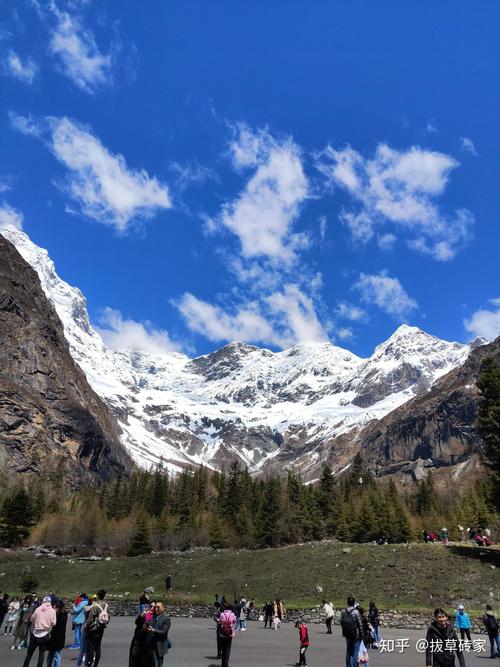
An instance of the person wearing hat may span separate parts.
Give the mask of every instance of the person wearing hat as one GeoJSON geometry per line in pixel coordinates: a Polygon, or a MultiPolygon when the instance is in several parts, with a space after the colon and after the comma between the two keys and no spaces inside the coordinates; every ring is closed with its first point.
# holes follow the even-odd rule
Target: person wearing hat
{"type": "Polygon", "coordinates": [[[303,621],[299,620],[295,622],[295,626],[299,631],[299,662],[296,664],[303,667],[307,667],[306,658],[306,652],[309,645],[308,631],[307,626],[303,621]]]}
{"type": "Polygon", "coordinates": [[[466,635],[469,642],[471,642],[471,634],[470,632],[471,624],[469,616],[465,611],[464,605],[460,604],[456,613],[455,618],[456,626],[459,631],[460,629],[461,640],[463,641],[466,635]]]}
{"type": "Polygon", "coordinates": [[[31,619],[31,634],[27,654],[22,667],[28,667],[30,663],[31,659],[37,648],[39,649],[39,653],[37,667],[42,667],[44,659],[45,653],[49,648],[49,639],[51,630],[56,624],[56,613],[52,605],[51,598],[47,596],[43,598],[42,604],[33,612],[31,619]]]}

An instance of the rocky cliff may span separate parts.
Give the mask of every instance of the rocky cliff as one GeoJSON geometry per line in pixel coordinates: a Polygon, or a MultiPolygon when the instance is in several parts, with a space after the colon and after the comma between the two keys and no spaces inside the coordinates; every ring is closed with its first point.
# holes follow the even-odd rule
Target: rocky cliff
{"type": "Polygon", "coordinates": [[[11,471],[49,475],[65,467],[67,478],[76,482],[96,476],[106,479],[116,472],[129,470],[133,464],[120,441],[119,427],[107,407],[91,388],[84,374],[72,358],[60,319],[42,289],[38,275],[10,242],[0,235],[0,464],[11,471]]]}

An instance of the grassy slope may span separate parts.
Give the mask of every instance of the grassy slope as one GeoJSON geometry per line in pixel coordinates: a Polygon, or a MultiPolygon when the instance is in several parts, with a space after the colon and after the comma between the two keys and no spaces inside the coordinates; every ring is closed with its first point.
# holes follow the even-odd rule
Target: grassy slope
{"type": "Polygon", "coordinates": [[[29,571],[39,582],[39,591],[55,590],[59,595],[74,598],[82,589],[90,593],[100,587],[106,588],[110,594],[136,599],[145,586],[154,586],[156,591],[163,591],[165,575],[173,573],[175,599],[202,602],[212,601],[215,591],[230,596],[240,591],[253,596],[258,604],[274,594],[282,597],[288,607],[303,607],[318,604],[324,596],[339,606],[343,604],[348,593],[353,592],[364,604],[373,598],[382,609],[392,608],[412,610],[431,609],[438,605],[451,606],[463,601],[469,608],[479,610],[489,601],[495,604],[500,602],[500,568],[492,569],[489,564],[472,555],[478,551],[471,549],[463,550],[469,557],[438,545],[348,545],[324,542],[263,551],[226,551],[198,550],[191,552],[93,562],[38,558],[27,552],[0,553],[0,589],[13,593],[19,589],[20,578],[29,571]],[[323,587],[325,595],[314,592],[317,583],[323,587]],[[347,545],[352,550],[348,555],[342,552],[347,545]]]}

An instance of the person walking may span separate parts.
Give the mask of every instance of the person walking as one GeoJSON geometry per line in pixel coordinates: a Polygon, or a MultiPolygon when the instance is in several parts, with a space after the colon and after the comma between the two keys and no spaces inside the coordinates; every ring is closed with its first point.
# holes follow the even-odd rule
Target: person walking
{"type": "Polygon", "coordinates": [[[18,619],[20,614],[20,610],[21,604],[17,596],[10,601],[5,619],[4,634],[11,636],[13,629],[17,624],[18,619]]]}
{"type": "Polygon", "coordinates": [[[269,629],[273,628],[272,627],[273,613],[274,604],[273,601],[268,601],[264,606],[263,610],[264,618],[265,628],[269,625],[269,629]]]}
{"type": "Polygon", "coordinates": [[[154,604],[153,613],[153,617],[148,628],[153,645],[154,663],[155,667],[162,667],[164,658],[171,646],[168,636],[171,625],[171,620],[169,616],[166,612],[165,607],[160,601],[154,604]]]}
{"type": "Polygon", "coordinates": [[[334,617],[334,612],[333,607],[331,603],[327,603],[326,600],[323,600],[323,606],[324,618],[327,630],[326,634],[332,634],[332,624],[334,617]]]}
{"type": "Polygon", "coordinates": [[[9,603],[9,597],[8,593],[5,593],[1,596],[0,601],[0,630],[1,630],[3,622],[8,611],[9,603]]]}
{"type": "Polygon", "coordinates": [[[229,667],[229,661],[233,637],[235,637],[236,617],[231,608],[231,606],[226,604],[224,609],[219,617],[219,627],[221,650],[221,667],[229,667]]]}
{"type": "Polygon", "coordinates": [[[23,667],[28,667],[32,657],[36,650],[39,649],[37,667],[43,667],[44,657],[49,645],[49,636],[52,629],[56,623],[56,613],[52,606],[50,597],[46,596],[43,600],[41,605],[35,609],[31,617],[31,635],[29,641],[27,654],[23,663],[23,667]]]}
{"type": "Polygon", "coordinates": [[[73,644],[69,645],[68,648],[73,649],[80,649],[81,633],[82,627],[85,621],[85,609],[89,604],[89,599],[86,593],[81,593],[79,597],[76,600],[72,607],[72,623],[74,635],[73,644]]]}
{"type": "Polygon", "coordinates": [[[447,528],[443,527],[441,531],[441,539],[444,546],[448,546],[449,542],[449,534],[447,528]]]}
{"type": "Polygon", "coordinates": [[[47,667],[61,667],[61,652],[65,645],[66,633],[66,629],[68,614],[65,608],[65,604],[63,600],[57,600],[55,605],[56,619],[55,625],[50,634],[48,650],[47,667]]]}
{"type": "Polygon", "coordinates": [[[448,619],[447,614],[440,607],[434,611],[434,619],[430,625],[427,632],[426,667],[455,667],[455,656],[458,657],[460,667],[465,667],[465,662],[456,633],[448,619]]]}
{"type": "Polygon", "coordinates": [[[242,595],[238,602],[238,616],[237,614],[238,622],[238,629],[241,631],[246,631],[246,610],[245,608],[246,604],[246,600],[242,595]]]}
{"type": "Polygon", "coordinates": [[[358,667],[358,655],[359,649],[362,639],[362,619],[356,605],[354,596],[349,596],[347,600],[347,607],[342,611],[340,621],[343,636],[346,642],[346,667],[358,667]]]}
{"type": "Polygon", "coordinates": [[[97,591],[96,598],[93,602],[88,611],[85,627],[86,644],[85,663],[86,667],[98,667],[101,655],[101,644],[104,632],[109,622],[109,613],[108,606],[104,599],[106,595],[106,591],[102,589],[97,591]]]}
{"type": "Polygon", "coordinates": [[[468,614],[465,612],[464,605],[460,604],[456,613],[455,618],[456,626],[460,631],[460,635],[463,643],[466,635],[469,642],[472,642],[470,629],[472,625],[468,614]]]}
{"type": "Polygon", "coordinates": [[[380,633],[379,628],[380,624],[379,611],[376,605],[373,601],[369,603],[368,620],[372,628],[373,636],[373,647],[377,648],[380,641],[380,633]]]}
{"type": "Polygon", "coordinates": [[[31,595],[27,595],[22,603],[18,620],[14,630],[13,643],[10,649],[20,649],[26,647],[26,643],[32,614],[35,610],[32,601],[31,595]]]}
{"type": "Polygon", "coordinates": [[[299,620],[294,623],[299,632],[299,661],[296,666],[307,667],[306,656],[306,652],[309,646],[309,641],[307,625],[303,621],[299,620]]]}
{"type": "Polygon", "coordinates": [[[496,656],[500,657],[500,625],[492,609],[492,606],[488,604],[486,607],[485,613],[483,617],[483,622],[490,641],[490,654],[492,659],[496,656]]]}

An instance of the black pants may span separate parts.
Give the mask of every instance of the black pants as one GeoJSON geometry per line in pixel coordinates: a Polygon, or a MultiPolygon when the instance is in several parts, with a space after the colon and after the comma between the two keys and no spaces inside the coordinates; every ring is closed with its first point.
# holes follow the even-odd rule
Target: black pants
{"type": "Polygon", "coordinates": [[[86,632],[86,650],[85,663],[86,667],[98,667],[101,655],[101,645],[103,634],[103,629],[96,632],[86,632]]]}
{"type": "Polygon", "coordinates": [[[325,622],[326,624],[327,630],[327,634],[332,634],[332,620],[334,620],[330,617],[331,618],[326,618],[325,622]]]}
{"type": "Polygon", "coordinates": [[[272,625],[272,616],[270,615],[265,615],[265,620],[264,618],[265,626],[266,629],[267,625],[269,621],[269,629],[271,629],[272,625]]]}
{"type": "Polygon", "coordinates": [[[38,659],[37,663],[37,667],[43,667],[45,653],[48,649],[49,641],[49,635],[39,638],[32,635],[30,637],[27,654],[22,667],[27,667],[30,663],[31,659],[38,647],[39,651],[38,659]]]}
{"type": "Polygon", "coordinates": [[[307,647],[303,646],[305,647],[301,647],[299,653],[299,665],[303,665],[303,666],[307,665],[305,656],[307,649],[307,647]]]}
{"type": "Polygon", "coordinates": [[[466,634],[468,641],[473,641],[471,640],[471,636],[470,629],[469,628],[463,629],[465,628],[460,628],[460,633],[461,639],[463,642],[466,634]]]}
{"type": "Polygon", "coordinates": [[[222,648],[221,637],[219,633],[219,632],[218,628],[216,631],[217,647],[217,657],[218,659],[221,658],[222,652],[222,648]]]}
{"type": "Polygon", "coordinates": [[[225,637],[220,637],[221,643],[221,648],[222,658],[221,667],[229,667],[229,660],[231,649],[232,641],[232,637],[225,637]]]}

